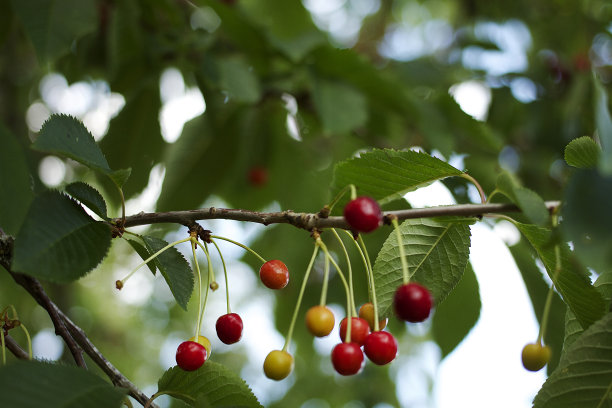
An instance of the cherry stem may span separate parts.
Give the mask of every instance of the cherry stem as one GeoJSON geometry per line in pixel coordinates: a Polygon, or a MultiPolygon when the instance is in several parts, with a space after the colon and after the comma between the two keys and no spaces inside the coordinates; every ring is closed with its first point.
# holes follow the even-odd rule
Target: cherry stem
{"type": "MultiPolygon", "coordinates": [[[[211,258],[209,253],[207,244],[204,242],[203,247],[204,251],[207,257],[207,271],[208,269],[207,278],[207,284],[205,294],[204,302],[202,308],[201,319],[200,317],[199,327],[201,326],[205,309],[207,304],[208,297],[213,274],[214,274],[213,269],[211,258]]],[[[197,340],[200,337],[196,337],[197,340]]]]}
{"type": "Polygon", "coordinates": [[[136,271],[149,262],[154,259],[166,250],[178,244],[185,242],[190,241],[192,237],[190,236],[187,238],[178,240],[174,242],[170,243],[156,252],[147,259],[143,261],[136,267],[125,277],[119,281],[116,282],[121,282],[122,286],[136,271]]]}
{"type": "Polygon", "coordinates": [[[366,264],[365,266],[368,277],[368,281],[371,291],[371,298],[373,306],[374,312],[374,331],[380,331],[378,309],[373,270],[367,249],[361,235],[358,236],[359,243],[358,247],[363,258],[365,253],[366,264]]]}
{"type": "Polygon", "coordinates": [[[391,221],[396,233],[402,268],[403,279],[403,283],[406,284],[408,283],[410,278],[403,244],[403,240],[402,236],[398,222],[397,217],[391,217],[391,221]]]}
{"type": "Polygon", "coordinates": [[[227,269],[223,256],[219,247],[215,241],[212,241],[212,242],[216,248],[223,266],[224,275],[226,291],[227,310],[227,314],[231,313],[230,303],[229,288],[227,269]]]}
{"type": "Polygon", "coordinates": [[[320,302],[320,306],[325,306],[326,304],[326,300],[328,287],[329,273],[330,269],[330,265],[329,261],[327,257],[325,257],[324,270],[324,275],[322,288],[320,302]]]}
{"type": "Polygon", "coordinates": [[[236,241],[232,240],[228,238],[219,236],[211,235],[211,238],[224,240],[228,242],[232,243],[250,252],[258,258],[264,263],[267,261],[255,251],[249,247],[236,241]]]}
{"type": "MultiPolygon", "coordinates": [[[[23,323],[19,322],[19,325],[23,330],[27,340],[28,344],[28,357],[31,361],[33,357],[32,349],[32,345],[31,338],[29,332],[23,323]]],[[[17,311],[14,305],[10,304],[0,311],[0,315],[8,315],[7,310],[10,308],[13,314],[12,319],[19,321],[19,319],[17,311]]],[[[0,326],[0,335],[2,335],[2,344],[3,362],[5,365],[5,347],[4,332],[4,328],[0,326]]]]}
{"type": "Polygon", "coordinates": [[[542,344],[542,341],[545,335],[553,297],[555,284],[558,278],[560,272],[562,268],[561,257],[561,253],[559,245],[555,245],[555,270],[553,275],[553,279],[550,287],[548,291],[541,322],[540,328],[537,339],[537,344],[542,344]]]}
{"type": "Polygon", "coordinates": [[[479,193],[481,200],[482,203],[485,204],[487,203],[486,195],[485,195],[484,191],[481,186],[476,179],[467,173],[462,173],[460,177],[461,177],[471,182],[477,189],[479,193]]]}
{"type": "Polygon", "coordinates": [[[327,207],[328,207],[330,213],[335,205],[339,202],[346,192],[350,190],[351,199],[354,199],[356,196],[356,189],[354,185],[353,184],[349,184],[342,189],[338,193],[330,203],[327,207]]]}
{"type": "Polygon", "coordinates": [[[352,316],[357,316],[357,312],[355,307],[354,294],[353,282],[352,275],[352,268],[349,255],[343,242],[336,230],[332,228],[332,231],[339,242],[345,255],[347,263],[348,271],[348,276],[349,292],[350,298],[352,305],[352,316]]]}
{"type": "Polygon", "coordinates": [[[295,324],[299,310],[303,297],[305,290],[306,285],[311,271],[313,267],[315,259],[319,249],[319,245],[315,245],[310,261],[305,272],[295,308],[294,311],[288,332],[282,351],[286,351],[291,341],[295,324]]]}
{"type": "Polygon", "coordinates": [[[191,239],[192,252],[197,276],[198,278],[198,313],[195,334],[195,340],[199,339],[200,331],[200,327],[202,308],[202,283],[201,274],[198,263],[196,253],[197,243],[197,239],[192,236],[191,239]]]}

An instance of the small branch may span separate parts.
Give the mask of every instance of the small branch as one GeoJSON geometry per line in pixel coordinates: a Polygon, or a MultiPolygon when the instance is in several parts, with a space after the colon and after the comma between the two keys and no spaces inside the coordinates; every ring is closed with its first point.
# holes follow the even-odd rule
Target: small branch
{"type": "MultiPolygon", "coordinates": [[[[314,229],[335,228],[350,230],[350,228],[342,216],[322,217],[317,213],[296,213],[292,211],[287,211],[267,213],[236,209],[225,209],[212,207],[196,210],[151,213],[140,213],[125,218],[125,227],[163,223],[176,223],[188,226],[199,220],[220,219],[259,223],[264,225],[279,224],[290,224],[309,231],[314,229]]],[[[495,204],[466,204],[402,210],[385,212],[384,216],[395,216],[399,220],[418,218],[427,218],[443,216],[481,216],[485,214],[490,214],[512,212],[521,212],[515,204],[493,203],[495,204]]],[[[557,201],[545,202],[550,212],[561,204],[557,201]]],[[[122,221],[121,219],[113,219],[114,223],[122,221]]]]}
{"type": "Polygon", "coordinates": [[[29,358],[28,352],[19,346],[19,345],[10,335],[6,335],[5,338],[5,343],[7,348],[13,355],[19,359],[23,359],[28,360],[29,358]]]}

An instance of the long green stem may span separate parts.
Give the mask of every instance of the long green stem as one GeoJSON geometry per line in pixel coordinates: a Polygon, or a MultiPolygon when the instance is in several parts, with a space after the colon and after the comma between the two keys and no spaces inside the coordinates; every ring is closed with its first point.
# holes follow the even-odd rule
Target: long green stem
{"type": "MultiPolygon", "coordinates": [[[[207,258],[207,283],[204,300],[202,307],[201,320],[200,318],[199,326],[201,326],[203,317],[207,303],[209,292],[213,274],[212,268],[212,262],[208,248],[205,242],[203,247],[207,258]]],[[[198,339],[198,337],[195,338],[198,339]]]]}
{"type": "Polygon", "coordinates": [[[466,173],[462,173],[460,177],[461,177],[471,182],[477,189],[479,193],[481,200],[483,204],[487,203],[486,195],[485,195],[484,191],[478,181],[470,175],[466,173]]]}
{"type": "Polygon", "coordinates": [[[348,269],[348,273],[349,295],[351,300],[352,308],[352,316],[357,316],[357,312],[355,307],[354,292],[352,274],[352,268],[349,255],[343,242],[336,230],[332,228],[332,231],[339,242],[342,249],[345,255],[346,260],[348,269]]]}
{"type": "Polygon", "coordinates": [[[328,287],[329,274],[330,266],[329,260],[325,256],[324,271],[324,275],[322,288],[320,302],[320,306],[325,306],[326,302],[328,287]]]}
{"type": "Polygon", "coordinates": [[[341,189],[337,194],[327,207],[328,207],[328,212],[330,213],[333,209],[333,208],[341,199],[348,190],[350,190],[350,195],[353,200],[356,196],[356,189],[355,185],[351,184],[350,184],[341,189]]]}
{"type": "Polygon", "coordinates": [[[238,242],[225,237],[211,235],[211,238],[224,240],[228,242],[232,243],[250,252],[258,258],[264,263],[267,261],[255,251],[247,246],[238,242]]]}
{"type": "Polygon", "coordinates": [[[555,269],[551,285],[548,291],[541,322],[540,328],[537,339],[537,344],[542,344],[546,331],[549,318],[550,310],[552,304],[552,300],[554,292],[555,283],[557,280],[560,272],[562,268],[561,259],[561,254],[560,249],[557,244],[554,249],[555,251],[555,269]]]}
{"type": "Polygon", "coordinates": [[[195,340],[199,339],[200,331],[200,327],[202,308],[202,281],[201,274],[198,263],[196,253],[197,244],[197,240],[195,237],[191,237],[191,241],[192,251],[196,273],[198,280],[198,313],[195,334],[195,340]]]}
{"type": "Polygon", "coordinates": [[[29,360],[33,360],[32,343],[31,338],[29,333],[25,325],[21,324],[20,325],[20,326],[24,332],[27,340],[28,346],[28,354],[29,360]]]}
{"type": "Polygon", "coordinates": [[[360,234],[358,238],[360,252],[362,253],[362,257],[365,253],[365,258],[367,263],[366,266],[369,284],[371,291],[371,298],[373,306],[374,312],[374,331],[380,331],[379,322],[379,318],[377,301],[373,271],[371,263],[365,243],[360,234]]]}
{"type": "Polygon", "coordinates": [[[401,232],[399,226],[398,221],[396,217],[392,217],[391,220],[393,226],[396,233],[402,268],[403,279],[403,283],[406,284],[409,282],[409,274],[407,262],[403,244],[403,240],[401,232]]]}
{"type": "Polygon", "coordinates": [[[295,324],[299,310],[303,297],[309,276],[313,266],[319,247],[315,245],[311,258],[306,270],[302,283],[290,325],[288,332],[282,351],[286,351],[291,341],[295,324]]]}
{"type": "Polygon", "coordinates": [[[214,245],[216,248],[222,263],[224,273],[225,285],[226,292],[227,310],[227,314],[231,313],[230,303],[229,288],[227,269],[222,253],[218,245],[215,241],[211,240],[214,245]]]}

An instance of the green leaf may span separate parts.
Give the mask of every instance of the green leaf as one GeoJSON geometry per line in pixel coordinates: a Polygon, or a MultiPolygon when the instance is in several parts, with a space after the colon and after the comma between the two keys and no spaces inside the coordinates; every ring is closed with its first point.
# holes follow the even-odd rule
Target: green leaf
{"type": "Polygon", "coordinates": [[[39,278],[56,282],[68,282],[73,281],[83,276],[99,264],[106,255],[110,246],[111,234],[109,226],[103,222],[96,222],[85,212],[81,206],[66,196],[56,191],[46,191],[36,197],[31,205],[26,219],[15,241],[14,254],[12,268],[17,272],[21,272],[39,278]]]}
{"type": "Polygon", "coordinates": [[[2,406],[20,408],[103,408],[121,407],[128,389],[115,387],[101,378],[81,368],[36,361],[17,361],[6,366],[0,367],[0,389],[2,389],[2,406]]]}
{"type": "Polygon", "coordinates": [[[528,219],[535,224],[540,225],[545,225],[549,218],[549,213],[543,199],[538,194],[531,190],[521,186],[515,178],[510,173],[504,172],[497,178],[497,189],[519,207],[528,219]]]}
{"type": "Polygon", "coordinates": [[[594,170],[578,170],[573,174],[566,187],[564,203],[562,210],[563,221],[561,228],[565,238],[573,242],[575,251],[578,257],[583,263],[599,272],[603,272],[612,268],[612,223],[612,218],[608,215],[612,204],[612,176],[605,176],[594,170]]]}
{"type": "Polygon", "coordinates": [[[441,357],[443,358],[450,354],[461,342],[475,325],[480,316],[481,304],[478,281],[470,263],[468,263],[465,272],[455,287],[446,298],[446,299],[437,306],[432,321],[432,334],[442,353],[441,357]]]}
{"type": "Polygon", "coordinates": [[[103,219],[107,219],[107,207],[103,197],[95,188],[83,182],[77,182],[69,184],[65,188],[66,192],[91,210],[103,219]]]}
{"type": "Polygon", "coordinates": [[[573,254],[565,244],[559,244],[561,267],[556,277],[556,263],[555,246],[551,238],[551,230],[527,224],[515,223],[517,227],[535,249],[544,265],[550,278],[568,306],[576,315],[583,328],[587,328],[594,322],[603,316],[605,312],[605,304],[600,294],[592,285],[586,270],[574,259],[573,254]]]}
{"type": "Polygon", "coordinates": [[[216,67],[219,77],[219,81],[218,85],[229,100],[234,100],[239,102],[254,103],[260,99],[261,89],[258,78],[249,64],[244,59],[236,57],[227,57],[216,60],[216,67]]]}
{"type": "Polygon", "coordinates": [[[232,371],[217,363],[207,361],[202,367],[195,371],[187,372],[176,366],[167,370],[158,382],[158,393],[164,393],[180,399],[193,405],[196,400],[204,398],[212,407],[262,407],[246,383],[232,371]]]}
{"type": "Polygon", "coordinates": [[[31,148],[43,152],[62,156],[70,158],[104,174],[109,174],[111,170],[102,152],[96,143],[92,135],[79,120],[71,116],[60,114],[53,114],[49,118],[43,125],[37,138],[31,148]]]}
{"type": "Polygon", "coordinates": [[[26,215],[29,206],[33,198],[31,175],[28,168],[24,151],[13,134],[1,124],[0,125],[0,166],[0,208],[0,226],[7,234],[16,235],[26,215]]]}
{"type": "Polygon", "coordinates": [[[332,187],[334,195],[347,185],[352,184],[357,186],[359,195],[367,195],[377,200],[381,205],[403,197],[404,194],[443,178],[453,176],[460,176],[462,172],[446,163],[427,154],[413,151],[399,151],[388,149],[381,150],[376,149],[370,152],[361,154],[359,158],[352,158],[339,163],[335,166],[332,187]]]}
{"type": "Polygon", "coordinates": [[[608,107],[608,96],[606,91],[602,84],[595,78],[595,120],[603,152],[602,159],[599,163],[599,169],[606,175],[612,175],[612,119],[608,107]]]}
{"type": "Polygon", "coordinates": [[[115,183],[117,187],[121,188],[129,178],[131,174],[132,169],[130,168],[125,168],[127,169],[122,169],[114,171],[108,174],[109,178],[115,183]]]}
{"type": "Polygon", "coordinates": [[[565,160],[568,165],[580,168],[595,168],[597,165],[602,152],[600,147],[590,136],[583,136],[571,141],[565,148],[565,160]]]}
{"type": "MultiPolygon", "coordinates": [[[[402,222],[400,228],[410,279],[419,282],[428,288],[434,299],[435,304],[442,302],[461,279],[468,262],[470,242],[470,230],[469,225],[475,221],[466,219],[447,220],[429,219],[415,219],[402,222]]],[[[395,291],[403,282],[403,277],[396,232],[393,231],[383,245],[377,257],[373,269],[378,304],[383,316],[390,316],[392,301],[395,291]]]]}
{"type": "MultiPolygon", "coordinates": [[[[170,247],[155,258],[155,263],[165,279],[179,306],[186,310],[188,302],[194,288],[194,278],[193,273],[189,265],[181,253],[174,247],[170,247]]],[[[145,246],[152,255],[169,244],[161,239],[150,236],[142,236],[145,246]]]]}
{"type": "Polygon", "coordinates": [[[341,82],[322,79],[318,79],[314,81],[313,97],[314,103],[322,122],[324,128],[327,132],[334,133],[345,133],[365,124],[368,118],[367,101],[363,94],[353,87],[341,82]]]}
{"type": "Polygon", "coordinates": [[[19,16],[27,34],[34,46],[41,66],[69,52],[75,41],[85,34],[95,31],[98,25],[98,16],[96,2],[92,0],[30,0],[26,1],[12,0],[14,12],[19,16]]]}
{"type": "MultiPolygon", "coordinates": [[[[142,259],[143,261],[149,258],[153,254],[148,251],[146,247],[134,240],[128,239],[126,237],[126,240],[138,254],[142,259]]],[[[155,260],[152,260],[147,263],[147,266],[151,272],[155,275],[157,270],[155,260]]]]}
{"type": "Polygon", "coordinates": [[[567,350],[557,368],[547,380],[534,400],[534,408],[541,408],[610,407],[612,403],[610,396],[612,389],[612,313],[608,313],[600,320],[596,322],[583,333],[567,350]]]}

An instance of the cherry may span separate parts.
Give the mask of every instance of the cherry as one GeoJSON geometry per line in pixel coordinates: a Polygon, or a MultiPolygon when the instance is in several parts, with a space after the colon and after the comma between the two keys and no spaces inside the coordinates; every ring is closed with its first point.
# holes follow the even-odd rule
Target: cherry
{"type": "Polygon", "coordinates": [[[312,307],[307,311],[305,321],[306,319],[306,325],[310,333],[317,337],[324,337],[330,334],[335,324],[335,319],[332,311],[327,306],[317,305],[312,307]]]}
{"type": "Polygon", "coordinates": [[[178,346],[176,354],[176,362],[179,367],[186,371],[194,371],[201,367],[207,359],[207,352],[205,348],[202,344],[192,341],[185,341],[178,346]]]}
{"type": "Polygon", "coordinates": [[[229,313],[219,317],[216,323],[216,329],[218,338],[224,343],[229,345],[238,342],[242,336],[243,324],[242,320],[238,314],[234,313],[229,313]]]}
{"type": "Polygon", "coordinates": [[[343,212],[345,220],[353,230],[366,233],[373,231],[379,227],[382,223],[383,217],[382,212],[377,202],[373,198],[366,196],[360,196],[350,201],[345,207],[343,212]]]}
{"type": "Polygon", "coordinates": [[[349,375],[353,375],[359,372],[363,366],[364,362],[364,358],[363,353],[359,345],[351,342],[352,343],[341,343],[336,345],[333,349],[331,355],[331,359],[335,370],[340,374],[345,376],[349,375]]]}
{"type": "MultiPolygon", "coordinates": [[[[371,331],[375,331],[374,318],[374,308],[372,302],[367,302],[362,305],[359,310],[359,317],[367,321],[371,331]]],[[[385,328],[387,323],[387,319],[385,318],[380,320],[379,321],[379,331],[385,328]]]]}
{"type": "Polygon", "coordinates": [[[265,376],[273,380],[279,381],[287,377],[292,372],[294,363],[294,359],[288,352],[281,350],[272,350],[266,357],[263,365],[265,376]]]}
{"type": "Polygon", "coordinates": [[[267,287],[273,289],[282,289],[288,284],[289,280],[289,272],[287,267],[282,261],[278,260],[271,260],[264,263],[261,267],[259,272],[260,278],[263,284],[267,287]]]}
{"type": "Polygon", "coordinates": [[[551,350],[549,346],[543,346],[539,343],[530,343],[525,345],[522,351],[522,361],[523,365],[527,370],[532,371],[538,371],[544,367],[549,361],[551,356],[551,350]]]}
{"type": "MultiPolygon", "coordinates": [[[[357,344],[361,346],[370,332],[370,328],[366,320],[358,317],[351,317],[351,337],[350,341],[357,344]]],[[[340,337],[342,342],[346,342],[347,323],[348,323],[347,319],[343,318],[340,324],[340,337]]]]}
{"type": "Polygon", "coordinates": [[[384,365],[394,360],[397,355],[398,346],[396,340],[391,333],[384,331],[376,331],[367,336],[364,343],[364,350],[367,357],[374,363],[378,365],[384,365]]]}
{"type": "Polygon", "coordinates": [[[394,308],[397,315],[400,319],[411,322],[422,322],[429,316],[432,305],[432,298],[428,289],[421,285],[420,284],[411,282],[411,283],[401,285],[396,291],[394,297],[394,308]]]}
{"type": "Polygon", "coordinates": [[[266,168],[259,166],[255,166],[250,168],[248,172],[248,180],[251,185],[255,187],[262,187],[267,183],[268,179],[268,172],[266,168]]]}
{"type": "Polygon", "coordinates": [[[211,352],[212,354],[211,347],[211,343],[209,339],[204,336],[200,335],[199,335],[197,340],[196,342],[195,336],[191,337],[188,341],[193,341],[198,343],[202,345],[206,349],[207,355],[207,359],[211,357],[211,352]]]}

